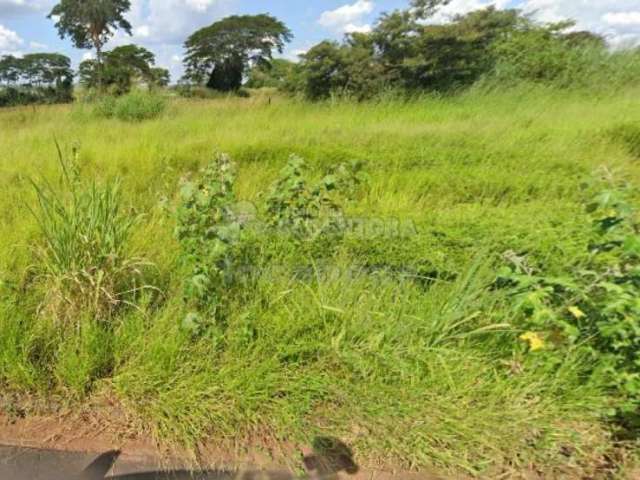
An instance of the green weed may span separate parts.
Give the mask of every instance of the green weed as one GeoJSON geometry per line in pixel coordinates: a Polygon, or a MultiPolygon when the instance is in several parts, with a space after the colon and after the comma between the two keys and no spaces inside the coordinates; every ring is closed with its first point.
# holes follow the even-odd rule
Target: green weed
{"type": "Polygon", "coordinates": [[[131,303],[138,293],[146,287],[143,280],[143,272],[146,266],[142,260],[131,256],[126,245],[136,218],[123,212],[119,185],[115,182],[100,186],[94,181],[85,186],[73,169],[74,163],[66,163],[58,149],[62,174],[62,190],[57,190],[48,182],[32,183],[37,195],[37,208],[32,211],[40,229],[42,242],[36,249],[37,262],[34,267],[38,285],[45,296],[39,308],[41,314],[61,323],[78,322],[81,317],[88,315],[104,320],[110,320],[119,309],[131,303]]]}
{"type": "Polygon", "coordinates": [[[508,285],[512,290],[514,311],[522,318],[523,328],[541,333],[527,333],[522,338],[529,342],[532,351],[546,352],[551,363],[558,361],[557,352],[567,348],[584,349],[593,360],[593,370],[604,372],[611,387],[616,393],[614,402],[617,406],[615,412],[631,430],[640,426],[637,414],[640,403],[640,330],[640,229],[637,212],[630,201],[631,196],[627,186],[620,186],[609,180],[608,188],[600,192],[588,205],[593,227],[585,232],[589,246],[582,256],[572,259],[562,276],[550,276],[527,265],[525,257],[510,256],[512,266],[505,268],[497,283],[508,285]]]}

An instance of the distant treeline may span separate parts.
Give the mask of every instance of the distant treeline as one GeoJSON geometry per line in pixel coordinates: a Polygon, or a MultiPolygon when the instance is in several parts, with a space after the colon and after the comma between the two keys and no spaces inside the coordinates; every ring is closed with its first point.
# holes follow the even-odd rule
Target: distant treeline
{"type": "MultiPolygon", "coordinates": [[[[8,55],[0,57],[0,107],[33,104],[65,103],[73,100],[74,72],[71,67],[71,60],[62,54],[54,53],[34,53],[19,57],[8,55]]],[[[85,60],[80,65],[78,74],[80,84],[87,89],[94,89],[101,85],[105,92],[114,95],[120,95],[129,92],[134,84],[144,85],[150,88],[168,85],[170,80],[168,69],[155,67],[155,57],[153,53],[142,47],[134,45],[124,45],[102,54],[102,66],[96,60],[85,60]]]]}
{"type": "Polygon", "coordinates": [[[404,93],[421,92],[453,92],[481,82],[488,86],[503,87],[522,82],[533,82],[562,87],[605,86],[609,89],[619,85],[640,81],[640,48],[611,51],[603,37],[588,31],[575,31],[573,22],[540,23],[516,9],[499,10],[492,7],[454,17],[450,23],[433,25],[415,9],[399,10],[383,15],[370,33],[353,33],[346,36],[343,42],[323,41],[302,55],[299,63],[278,60],[253,68],[250,73],[248,85],[252,87],[271,86],[302,95],[311,100],[324,99],[336,94],[361,99],[371,98],[389,91],[404,93]]]}
{"type": "MultiPolygon", "coordinates": [[[[196,31],[185,41],[184,74],[177,93],[194,96],[198,89],[243,92],[242,87],[274,87],[310,100],[320,100],[335,96],[364,100],[389,94],[410,95],[424,93],[448,94],[476,85],[492,88],[503,88],[522,83],[537,83],[562,88],[605,88],[612,90],[640,81],[640,47],[612,50],[602,36],[588,31],[576,31],[574,22],[541,23],[518,9],[498,9],[491,7],[456,16],[445,24],[434,24],[432,15],[448,0],[410,0],[408,8],[383,14],[369,33],[348,33],[342,42],[324,41],[311,48],[296,62],[273,58],[274,50],[281,54],[294,35],[283,22],[267,14],[231,16],[196,31]]],[[[56,25],[62,38],[70,36],[78,48],[95,48],[96,60],[82,61],[78,71],[79,82],[89,91],[119,95],[129,92],[134,84],[152,88],[169,85],[169,70],[156,67],[154,54],[140,45],[125,45],[103,52],[105,43],[118,27],[131,34],[131,27],[123,16],[131,6],[127,0],[101,0],[113,8],[96,11],[84,11],[82,0],[65,0],[52,9],[51,17],[59,18],[56,25]],[[103,32],[97,38],[91,34],[93,30],[103,32]]],[[[69,58],[59,54],[41,53],[22,57],[0,56],[0,106],[33,103],[66,102],[73,98],[73,73],[69,58]]]]}
{"type": "Polygon", "coordinates": [[[59,103],[71,101],[73,90],[73,74],[70,59],[63,55],[55,53],[36,53],[17,57],[9,55],[0,57],[0,107],[38,103],[59,103]]]}

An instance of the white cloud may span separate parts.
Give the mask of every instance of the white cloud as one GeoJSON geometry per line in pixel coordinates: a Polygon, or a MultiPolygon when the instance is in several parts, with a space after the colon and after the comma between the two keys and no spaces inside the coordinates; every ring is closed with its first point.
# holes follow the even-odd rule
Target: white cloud
{"type": "Polygon", "coordinates": [[[614,26],[621,26],[640,25],[640,11],[636,11],[632,12],[613,12],[607,13],[603,15],[603,20],[608,24],[614,26]]]}
{"type": "Polygon", "coordinates": [[[151,31],[150,27],[147,25],[140,25],[133,30],[133,34],[135,37],[142,38],[146,38],[150,37],[151,31]]]}
{"type": "Polygon", "coordinates": [[[499,9],[506,8],[510,2],[509,0],[452,0],[451,2],[438,10],[434,16],[429,19],[427,23],[445,23],[451,21],[454,16],[468,13],[472,11],[494,6],[499,9]]]}
{"type": "Polygon", "coordinates": [[[297,62],[300,60],[300,56],[306,54],[309,48],[297,48],[295,49],[288,49],[281,55],[276,55],[276,58],[282,58],[293,62],[297,62]]]}
{"type": "Polygon", "coordinates": [[[185,0],[186,5],[193,10],[200,12],[205,12],[212,6],[216,4],[216,0],[185,0]]]}
{"type": "Polygon", "coordinates": [[[337,9],[323,12],[317,22],[324,27],[341,33],[360,32],[370,31],[371,26],[363,22],[364,18],[373,12],[375,5],[371,0],[357,0],[356,3],[343,5],[337,9]]]}
{"type": "Polygon", "coordinates": [[[0,16],[27,13],[43,10],[52,6],[54,0],[0,0],[0,16]]]}
{"type": "Polygon", "coordinates": [[[604,35],[611,45],[615,46],[640,44],[640,0],[520,0],[516,1],[504,0],[452,0],[449,4],[441,8],[427,23],[445,23],[449,21],[457,14],[464,14],[471,11],[492,6],[499,8],[519,8],[541,22],[557,22],[569,19],[576,20],[576,30],[589,30],[604,35]]]}
{"type": "Polygon", "coordinates": [[[93,53],[91,52],[84,52],[82,56],[82,61],[93,60],[95,57],[93,53]]]}
{"type": "Polygon", "coordinates": [[[197,29],[210,24],[219,19],[229,12],[229,6],[236,0],[132,0],[132,7],[128,18],[133,27],[133,41],[150,44],[182,44],[187,37],[197,29]]]}
{"type": "Polygon", "coordinates": [[[352,23],[346,24],[342,30],[346,33],[367,33],[371,32],[372,28],[373,27],[369,24],[358,25],[352,23]]]}
{"type": "Polygon", "coordinates": [[[612,46],[627,44],[635,44],[640,43],[640,0],[522,0],[519,6],[525,11],[533,13],[537,19],[544,21],[559,21],[567,19],[572,19],[576,21],[576,29],[590,30],[605,36],[612,46]]]}
{"type": "Polygon", "coordinates": [[[19,54],[19,49],[24,43],[24,41],[16,32],[9,29],[0,24],[0,54],[19,54]]]}
{"type": "Polygon", "coordinates": [[[49,48],[46,44],[41,43],[34,41],[30,41],[29,44],[30,49],[35,50],[45,50],[49,48]]]}

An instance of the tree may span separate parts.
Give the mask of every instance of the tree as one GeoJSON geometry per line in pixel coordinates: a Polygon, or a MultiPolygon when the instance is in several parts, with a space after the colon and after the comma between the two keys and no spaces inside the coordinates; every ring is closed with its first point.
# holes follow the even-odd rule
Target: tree
{"type": "Polygon", "coordinates": [[[131,26],[123,15],[130,9],[130,0],[62,0],[54,6],[48,17],[56,20],[56,27],[61,38],[70,37],[77,48],[85,49],[95,48],[98,68],[98,79],[100,79],[99,73],[102,66],[102,50],[107,41],[119,27],[131,36],[131,26]]]}
{"type": "Polygon", "coordinates": [[[9,55],[0,57],[0,82],[4,87],[0,93],[0,105],[11,105],[31,103],[42,103],[65,102],[72,100],[73,80],[73,73],[70,59],[63,55],[55,53],[34,53],[18,57],[9,55]]]}
{"type": "Polygon", "coordinates": [[[332,92],[344,90],[347,84],[348,80],[346,69],[346,60],[344,57],[344,49],[336,42],[324,41],[315,46],[302,56],[302,66],[304,70],[303,79],[304,77],[303,85],[305,96],[312,100],[316,100],[329,97],[332,92]]]}
{"type": "Polygon", "coordinates": [[[411,0],[411,12],[416,18],[421,19],[425,19],[432,16],[436,12],[439,7],[449,4],[452,0],[411,0]]]}
{"type": "Polygon", "coordinates": [[[95,60],[84,60],[80,65],[80,82],[89,88],[106,87],[113,93],[119,95],[129,92],[134,82],[146,82],[150,84],[154,82],[154,73],[155,55],[143,47],[131,44],[118,47],[103,54],[103,64],[101,68],[95,60]]]}
{"type": "Polygon", "coordinates": [[[563,35],[565,41],[569,46],[578,48],[583,47],[590,47],[603,50],[607,48],[606,40],[603,36],[589,31],[573,31],[563,35]]]}
{"type": "Polygon", "coordinates": [[[412,87],[432,90],[445,91],[470,85],[493,69],[497,60],[493,46],[496,42],[508,38],[517,32],[533,26],[530,19],[514,9],[498,10],[494,6],[461,15],[456,15],[450,23],[439,25],[424,25],[416,41],[418,45],[412,79],[412,87]]]}
{"type": "Polygon", "coordinates": [[[290,79],[296,66],[295,63],[285,59],[273,59],[270,64],[263,64],[254,66],[250,71],[248,75],[248,79],[246,86],[250,88],[283,88],[290,79]]]}
{"type": "Polygon", "coordinates": [[[71,68],[71,63],[69,58],[61,54],[53,53],[34,53],[25,55],[22,57],[23,70],[23,74],[29,85],[38,86],[46,86],[60,90],[67,89],[71,87],[73,79],[73,72],[71,68]]]}
{"type": "MultiPolygon", "coordinates": [[[[593,38],[589,41],[580,41],[566,31],[574,26],[574,22],[569,21],[556,23],[539,25],[532,24],[527,28],[518,30],[494,44],[494,49],[498,64],[496,69],[497,79],[500,83],[505,84],[524,81],[551,84],[562,87],[576,86],[584,80],[590,69],[598,66],[593,63],[592,53],[600,48],[597,44],[593,45],[593,38]]],[[[603,48],[599,51],[606,54],[606,50],[603,48]]]]}
{"type": "Polygon", "coordinates": [[[152,86],[163,87],[167,87],[170,82],[170,74],[169,70],[164,68],[159,67],[155,67],[150,69],[150,78],[152,86]]]}
{"type": "Polygon", "coordinates": [[[231,16],[193,33],[185,42],[186,56],[184,62],[186,69],[185,79],[201,84],[206,83],[207,87],[224,91],[236,90],[240,88],[245,74],[251,66],[270,64],[274,49],[282,53],[285,43],[291,41],[293,35],[284,23],[269,15],[264,14],[253,16],[231,16]]]}
{"type": "Polygon", "coordinates": [[[0,83],[8,86],[15,84],[19,81],[21,74],[21,59],[11,55],[7,55],[0,58],[0,83]]]}

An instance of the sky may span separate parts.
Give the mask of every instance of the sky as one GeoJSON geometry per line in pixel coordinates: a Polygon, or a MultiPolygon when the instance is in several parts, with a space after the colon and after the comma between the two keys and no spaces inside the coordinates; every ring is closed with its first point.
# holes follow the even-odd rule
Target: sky
{"type": "MultiPolygon", "coordinates": [[[[141,44],[155,53],[158,65],[170,69],[173,80],[178,80],[182,72],[181,62],[184,40],[196,30],[228,15],[268,13],[284,21],[296,36],[284,53],[285,58],[293,59],[323,39],[341,39],[347,32],[368,31],[382,12],[408,7],[409,0],[131,0],[132,7],[127,16],[133,28],[133,35],[129,37],[118,31],[106,48],[129,43],[141,44]]],[[[542,21],[557,21],[569,18],[574,19],[579,29],[587,29],[603,34],[613,46],[640,44],[640,0],[453,0],[437,14],[432,21],[445,22],[453,15],[493,5],[499,8],[519,8],[532,13],[542,21]]],[[[17,55],[34,52],[62,52],[71,57],[76,65],[81,60],[93,56],[90,50],[76,50],[69,39],[62,40],[58,37],[53,21],[45,18],[57,0],[0,0],[0,55],[11,54],[17,55]]]]}

